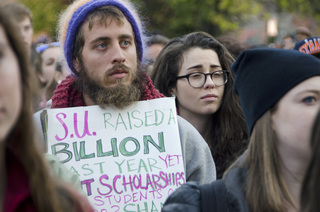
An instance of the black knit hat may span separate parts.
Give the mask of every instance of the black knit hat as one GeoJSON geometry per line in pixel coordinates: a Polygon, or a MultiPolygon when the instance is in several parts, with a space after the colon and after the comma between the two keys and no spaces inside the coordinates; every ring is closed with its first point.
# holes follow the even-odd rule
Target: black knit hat
{"type": "Polygon", "coordinates": [[[311,77],[320,75],[320,60],[313,56],[296,51],[280,49],[273,49],[253,49],[243,51],[232,65],[231,70],[235,77],[234,86],[234,90],[239,96],[243,112],[246,120],[249,133],[251,135],[255,123],[265,112],[271,108],[291,89],[301,82],[311,77]]]}

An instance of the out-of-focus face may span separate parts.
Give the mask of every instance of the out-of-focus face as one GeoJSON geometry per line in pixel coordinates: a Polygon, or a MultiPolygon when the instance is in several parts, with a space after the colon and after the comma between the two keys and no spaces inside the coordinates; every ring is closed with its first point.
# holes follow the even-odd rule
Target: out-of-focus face
{"type": "Polygon", "coordinates": [[[88,76],[101,86],[105,87],[105,88],[117,86],[117,81],[126,85],[131,84],[134,79],[134,75],[137,70],[137,57],[135,39],[132,28],[129,22],[125,19],[123,24],[118,24],[116,20],[112,19],[109,25],[106,26],[99,24],[98,19],[95,17],[93,27],[89,31],[88,22],[85,22],[82,27],[84,38],[84,44],[82,52],[82,58],[84,66],[86,67],[88,76]]]}
{"type": "Polygon", "coordinates": [[[33,33],[33,27],[30,19],[28,18],[30,17],[25,17],[22,21],[18,23],[19,25],[20,32],[22,36],[23,40],[26,45],[27,49],[29,50],[31,49],[33,33]]]}
{"type": "Polygon", "coordinates": [[[53,78],[53,76],[55,69],[55,65],[57,60],[59,56],[59,47],[50,47],[46,49],[45,49],[41,56],[42,58],[42,62],[41,67],[42,73],[39,74],[39,78],[41,82],[46,84],[47,83],[53,78]]]}
{"type": "Polygon", "coordinates": [[[303,40],[309,37],[309,36],[303,33],[297,33],[296,36],[296,40],[299,41],[303,40]]]}
{"type": "MultiPolygon", "coordinates": [[[[206,116],[214,113],[220,108],[223,98],[225,85],[217,87],[208,75],[206,81],[203,86],[199,88],[195,88],[191,86],[186,78],[178,79],[177,81],[176,88],[172,89],[172,92],[176,97],[178,101],[179,115],[185,118],[191,118],[194,116],[206,116]]],[[[184,53],[183,58],[183,63],[179,72],[177,76],[181,76],[196,72],[211,73],[222,69],[217,53],[213,50],[197,48],[193,48],[184,53]]]]}
{"type": "Polygon", "coordinates": [[[22,92],[19,66],[17,58],[12,49],[5,34],[4,28],[0,24],[0,142],[3,142],[6,138],[6,137],[12,129],[16,122],[19,116],[21,110],[22,104],[22,92]]]}
{"type": "Polygon", "coordinates": [[[272,115],[272,124],[277,140],[278,150],[288,155],[293,155],[298,158],[302,158],[304,160],[308,160],[310,156],[310,142],[309,142],[311,130],[315,117],[319,108],[320,96],[320,76],[316,76],[308,79],[302,82],[289,91],[286,95],[281,98],[276,107],[276,111],[272,115]]]}
{"type": "Polygon", "coordinates": [[[283,42],[283,49],[292,49],[293,48],[295,44],[292,38],[290,37],[288,37],[284,39],[283,42]]]}
{"type": "Polygon", "coordinates": [[[146,49],[146,58],[148,58],[154,61],[155,61],[158,55],[161,51],[163,49],[164,45],[160,44],[154,44],[150,46],[146,49]]]}
{"type": "Polygon", "coordinates": [[[68,66],[68,65],[65,60],[61,60],[63,61],[59,61],[61,67],[61,71],[58,71],[57,68],[57,62],[56,65],[54,75],[55,80],[58,84],[63,80],[69,75],[71,74],[71,72],[68,66]]]}

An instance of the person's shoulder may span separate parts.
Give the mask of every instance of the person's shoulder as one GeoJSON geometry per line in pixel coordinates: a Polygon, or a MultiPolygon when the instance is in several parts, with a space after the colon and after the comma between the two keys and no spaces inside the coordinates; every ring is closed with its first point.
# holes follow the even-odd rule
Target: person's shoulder
{"type": "Polygon", "coordinates": [[[232,167],[232,168],[225,173],[223,178],[224,178],[225,185],[228,192],[228,203],[234,210],[232,211],[248,211],[248,207],[247,206],[245,197],[246,185],[248,169],[246,165],[244,164],[246,159],[247,151],[245,151],[234,163],[232,167]]]}
{"type": "Polygon", "coordinates": [[[177,116],[178,124],[178,126],[180,134],[187,134],[191,136],[193,135],[197,137],[202,137],[196,128],[190,123],[186,120],[180,116],[177,116]]]}
{"type": "Polygon", "coordinates": [[[171,194],[167,199],[162,209],[162,212],[180,211],[187,212],[195,212],[200,211],[200,188],[198,183],[196,182],[187,182],[180,187],[171,194]]]}
{"type": "Polygon", "coordinates": [[[183,118],[181,116],[177,115],[178,124],[179,128],[181,128],[185,129],[186,132],[188,129],[194,128],[195,129],[193,126],[193,125],[183,118]]]}
{"type": "Polygon", "coordinates": [[[64,189],[72,196],[74,209],[76,209],[73,211],[80,212],[93,212],[95,211],[92,206],[90,202],[88,201],[87,197],[79,193],[75,188],[70,185],[66,183],[63,183],[64,189]]]}
{"type": "Polygon", "coordinates": [[[183,118],[179,116],[177,116],[179,132],[181,141],[183,146],[183,143],[188,143],[189,147],[193,146],[193,148],[208,148],[208,146],[207,144],[201,135],[198,131],[193,125],[183,118]]]}

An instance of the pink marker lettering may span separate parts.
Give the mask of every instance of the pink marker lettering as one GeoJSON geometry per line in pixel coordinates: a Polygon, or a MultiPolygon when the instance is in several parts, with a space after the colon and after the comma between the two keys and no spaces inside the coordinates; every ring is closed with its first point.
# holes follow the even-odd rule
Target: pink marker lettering
{"type": "Polygon", "coordinates": [[[56,117],[57,119],[63,127],[65,131],[65,136],[63,138],[59,138],[57,134],[55,137],[57,141],[61,141],[65,139],[68,135],[68,128],[61,118],[60,119],[59,115],[63,115],[63,119],[67,118],[66,117],[66,114],[62,113],[58,113],[57,115],[56,113],[56,117]]]}
{"type": "Polygon", "coordinates": [[[84,127],[83,134],[81,135],[79,134],[78,127],[77,113],[74,113],[74,127],[75,133],[78,138],[82,138],[86,135],[92,136],[90,135],[93,135],[89,132],[88,123],[88,111],[85,111],[84,123],[84,127]]]}

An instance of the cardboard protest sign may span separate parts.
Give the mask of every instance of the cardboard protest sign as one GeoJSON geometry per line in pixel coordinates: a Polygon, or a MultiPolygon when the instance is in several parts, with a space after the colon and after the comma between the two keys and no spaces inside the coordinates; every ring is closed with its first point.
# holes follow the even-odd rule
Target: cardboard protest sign
{"type": "Polygon", "coordinates": [[[158,99],[138,102],[122,110],[111,107],[102,109],[98,106],[79,107],[60,109],[50,109],[42,113],[42,121],[47,142],[48,153],[56,155],[65,166],[78,175],[82,183],[82,187],[96,211],[160,211],[165,199],[179,186],[185,183],[185,177],[175,105],[173,98],[162,98],[158,99]]]}

